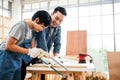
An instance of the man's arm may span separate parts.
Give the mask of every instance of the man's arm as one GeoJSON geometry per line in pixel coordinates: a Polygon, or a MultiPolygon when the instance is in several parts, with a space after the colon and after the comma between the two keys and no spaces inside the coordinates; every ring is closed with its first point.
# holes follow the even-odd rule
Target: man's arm
{"type": "Polygon", "coordinates": [[[35,33],[35,37],[36,43],[37,48],[41,48],[46,51],[48,51],[47,45],[45,37],[46,37],[45,34],[45,33],[46,32],[43,31],[35,33]]]}
{"type": "Polygon", "coordinates": [[[60,54],[55,52],[54,51],[53,56],[58,56],[60,54]]]}
{"type": "Polygon", "coordinates": [[[55,35],[54,46],[53,44],[54,49],[53,54],[54,56],[58,56],[59,53],[61,48],[61,27],[59,25],[57,32],[56,37],[55,35]]]}

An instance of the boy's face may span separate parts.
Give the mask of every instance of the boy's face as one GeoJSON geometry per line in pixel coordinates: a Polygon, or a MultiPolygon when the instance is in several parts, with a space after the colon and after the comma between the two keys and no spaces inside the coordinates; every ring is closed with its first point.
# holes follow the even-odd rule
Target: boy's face
{"type": "Polygon", "coordinates": [[[56,27],[60,25],[63,20],[65,16],[61,13],[58,11],[56,12],[51,14],[52,21],[51,25],[52,27],[56,27]]]}
{"type": "Polygon", "coordinates": [[[34,30],[37,32],[44,30],[45,27],[44,24],[39,24],[35,23],[34,26],[34,30]]]}
{"type": "Polygon", "coordinates": [[[34,29],[36,32],[43,31],[46,26],[45,27],[44,23],[39,23],[40,19],[38,18],[37,18],[33,21],[34,23],[33,22],[34,29]]]}

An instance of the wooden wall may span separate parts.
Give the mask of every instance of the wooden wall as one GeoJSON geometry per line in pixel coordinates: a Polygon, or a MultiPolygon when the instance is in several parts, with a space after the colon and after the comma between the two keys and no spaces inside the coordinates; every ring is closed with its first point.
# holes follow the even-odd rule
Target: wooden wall
{"type": "Polygon", "coordinates": [[[66,49],[66,55],[77,55],[79,53],[86,53],[87,51],[87,43],[86,39],[87,41],[86,37],[87,39],[86,35],[87,37],[87,32],[84,30],[80,30],[78,31],[68,31],[67,34],[67,42],[66,46],[67,44],[66,49]]]}
{"type": "Polygon", "coordinates": [[[0,17],[0,42],[6,38],[10,29],[10,21],[11,19],[7,17],[1,16],[0,17]]]}

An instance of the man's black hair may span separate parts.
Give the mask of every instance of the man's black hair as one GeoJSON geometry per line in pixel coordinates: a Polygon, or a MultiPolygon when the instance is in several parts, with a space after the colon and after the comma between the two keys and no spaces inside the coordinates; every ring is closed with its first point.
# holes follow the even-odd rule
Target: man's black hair
{"type": "Polygon", "coordinates": [[[51,17],[47,11],[41,10],[39,11],[38,11],[33,15],[32,19],[33,21],[37,18],[39,18],[40,19],[38,23],[42,23],[40,24],[44,23],[44,26],[46,26],[50,25],[52,20],[51,21],[51,17]]]}
{"type": "Polygon", "coordinates": [[[59,6],[55,8],[53,13],[57,12],[58,11],[62,13],[62,14],[66,16],[67,14],[66,9],[62,7],[59,6]]]}

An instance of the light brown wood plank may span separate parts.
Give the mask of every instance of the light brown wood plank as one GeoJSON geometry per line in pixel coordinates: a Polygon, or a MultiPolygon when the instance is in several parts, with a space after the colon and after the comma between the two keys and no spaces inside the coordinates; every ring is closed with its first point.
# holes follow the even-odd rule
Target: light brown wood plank
{"type": "Polygon", "coordinates": [[[110,78],[110,80],[120,80],[120,52],[107,52],[108,66],[110,78]]]}

